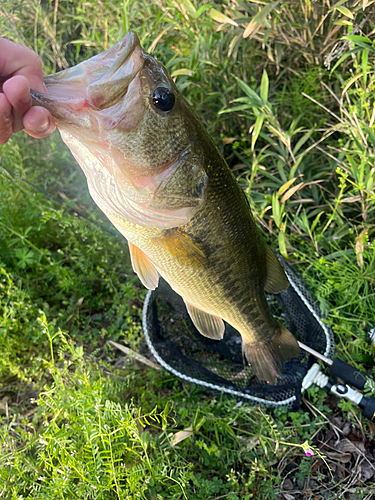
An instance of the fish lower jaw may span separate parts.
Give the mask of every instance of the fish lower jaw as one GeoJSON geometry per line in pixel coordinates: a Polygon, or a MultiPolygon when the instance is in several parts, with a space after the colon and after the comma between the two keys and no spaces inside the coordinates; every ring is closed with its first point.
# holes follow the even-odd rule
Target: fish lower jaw
{"type": "Polygon", "coordinates": [[[73,135],[77,135],[77,130],[85,129],[85,135],[88,130],[92,129],[94,124],[91,114],[92,110],[86,98],[81,96],[74,98],[63,98],[53,95],[54,85],[49,90],[52,92],[45,94],[30,90],[33,106],[41,106],[48,110],[54,118],[58,128],[69,132],[73,135]]]}

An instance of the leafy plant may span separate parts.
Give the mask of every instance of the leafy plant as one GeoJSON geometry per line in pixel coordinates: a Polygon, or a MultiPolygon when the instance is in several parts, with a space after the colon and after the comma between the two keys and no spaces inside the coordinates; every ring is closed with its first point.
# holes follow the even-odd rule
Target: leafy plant
{"type": "MultiPolygon", "coordinates": [[[[47,140],[37,141],[18,134],[0,149],[1,174],[0,199],[0,496],[14,498],[74,498],[227,499],[280,498],[286,478],[292,477],[302,487],[312,474],[318,486],[313,495],[322,498],[324,489],[339,497],[353,478],[344,471],[340,482],[332,483],[330,469],[341,467],[325,448],[330,429],[339,416],[347,420],[371,450],[370,436],[357,408],[347,403],[333,404],[321,389],[309,388],[300,411],[262,410],[207,394],[163,371],[159,372],[118,357],[105,340],[114,339],[145,352],[139,317],[144,291],[133,275],[125,243],[90,200],[84,176],[56,133],[47,140]]],[[[68,67],[114,45],[129,28],[136,30],[145,49],[165,64],[185,97],[202,119],[248,196],[254,213],[268,240],[299,267],[334,331],[339,355],[362,370],[373,371],[373,348],[367,344],[368,333],[375,325],[373,301],[375,281],[374,210],[374,82],[373,5],[369,2],[257,2],[201,3],[191,0],[86,2],[22,0],[16,3],[3,0],[0,9],[1,34],[39,51],[46,74],[68,67]]],[[[373,489],[371,478],[366,484],[370,496],[373,489]]]]}

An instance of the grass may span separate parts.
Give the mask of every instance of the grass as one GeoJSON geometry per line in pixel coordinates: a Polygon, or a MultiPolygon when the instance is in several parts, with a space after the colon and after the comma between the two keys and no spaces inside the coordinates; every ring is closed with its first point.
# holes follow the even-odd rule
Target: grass
{"type": "MultiPolygon", "coordinates": [[[[126,245],[90,200],[84,177],[56,133],[41,142],[19,133],[0,149],[0,163],[13,174],[1,173],[0,190],[0,497],[13,500],[54,498],[121,499],[237,499],[312,498],[371,498],[374,488],[372,476],[361,480],[353,476],[361,459],[354,453],[346,470],[328,446],[336,446],[329,435],[338,419],[351,424],[351,440],[365,442],[369,454],[373,446],[373,426],[362,419],[359,410],[348,403],[337,405],[321,390],[310,388],[300,411],[267,411],[203,393],[200,389],[130,360],[121,359],[106,340],[118,341],[143,352],[140,312],[145,291],[133,275],[126,245]],[[49,192],[54,199],[24,183],[23,178],[49,192]],[[315,456],[305,456],[306,445],[314,450],[315,456]],[[78,215],[84,213],[101,227],[78,215]],[[285,486],[293,478],[292,490],[285,486]]],[[[334,332],[339,357],[374,376],[374,349],[368,345],[367,334],[375,325],[374,157],[375,141],[373,5],[365,1],[339,2],[335,7],[325,2],[259,2],[199,3],[191,0],[86,2],[23,0],[17,3],[2,1],[0,8],[1,34],[38,50],[47,73],[67,67],[113,45],[129,28],[137,30],[144,47],[165,64],[183,93],[207,127],[248,196],[257,219],[271,245],[289,258],[304,276],[334,332]]]]}

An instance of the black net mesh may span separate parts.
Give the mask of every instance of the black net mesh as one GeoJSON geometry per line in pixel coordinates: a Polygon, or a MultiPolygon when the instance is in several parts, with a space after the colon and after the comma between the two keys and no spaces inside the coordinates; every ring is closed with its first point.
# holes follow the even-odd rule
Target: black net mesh
{"type": "MultiPolygon", "coordinates": [[[[261,382],[253,375],[251,368],[243,357],[241,335],[227,323],[223,340],[215,341],[202,336],[195,328],[186,310],[183,300],[161,279],[157,290],[149,292],[146,298],[143,311],[143,326],[148,344],[154,356],[162,366],[180,378],[200,385],[211,391],[219,391],[246,401],[251,404],[269,406],[285,406],[296,409],[300,403],[302,381],[314,360],[305,352],[283,364],[283,376],[273,385],[261,382]]],[[[321,313],[314,303],[301,278],[289,265],[286,260],[280,257],[279,259],[292,285],[286,290],[276,295],[268,294],[267,297],[272,315],[292,332],[298,340],[330,358],[333,358],[334,348],[332,331],[322,322],[321,313]]]]}

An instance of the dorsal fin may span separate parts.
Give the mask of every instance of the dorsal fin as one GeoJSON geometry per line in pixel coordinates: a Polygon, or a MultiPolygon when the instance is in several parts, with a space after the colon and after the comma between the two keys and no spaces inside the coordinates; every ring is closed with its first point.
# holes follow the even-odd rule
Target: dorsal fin
{"type": "Polygon", "coordinates": [[[221,340],[223,337],[225,328],[223,320],[220,317],[207,313],[188,302],[184,299],[187,310],[194,324],[197,329],[203,336],[216,340],[221,340]]]}
{"type": "Polygon", "coordinates": [[[159,278],[158,272],[153,264],[142,250],[141,250],[136,246],[129,242],[128,242],[133,270],[138,276],[141,281],[146,288],[153,290],[157,287],[159,278]]]}
{"type": "Polygon", "coordinates": [[[266,261],[267,273],[264,288],[265,291],[271,293],[278,293],[285,289],[289,286],[289,282],[287,277],[277,258],[271,250],[267,245],[265,245],[266,251],[266,261]]]}
{"type": "Polygon", "coordinates": [[[201,267],[204,265],[206,258],[200,247],[187,235],[176,229],[168,229],[162,238],[158,238],[157,242],[175,258],[180,265],[185,265],[197,268],[201,267]]]}

